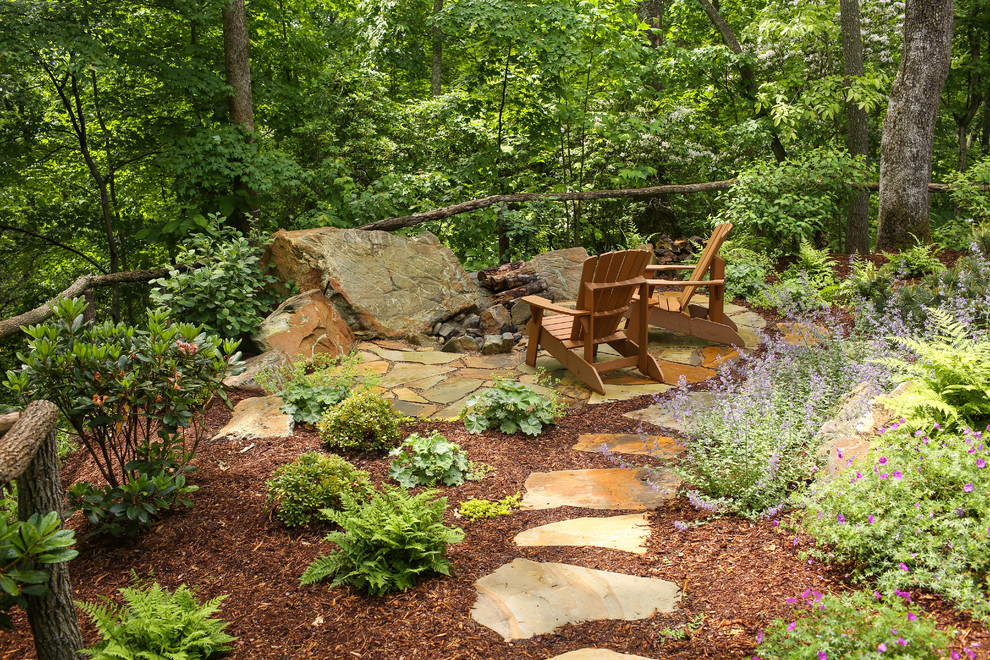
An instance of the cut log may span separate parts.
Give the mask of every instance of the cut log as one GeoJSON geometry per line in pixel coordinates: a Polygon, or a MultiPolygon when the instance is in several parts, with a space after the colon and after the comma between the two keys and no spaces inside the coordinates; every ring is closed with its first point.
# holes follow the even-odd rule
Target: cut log
{"type": "Polygon", "coordinates": [[[505,303],[527,295],[532,295],[540,293],[546,290],[547,286],[547,282],[541,278],[523,285],[503,291],[495,295],[492,299],[492,306],[505,303]]]}
{"type": "Polygon", "coordinates": [[[494,292],[503,291],[516,288],[535,281],[539,279],[539,275],[535,273],[527,273],[517,270],[491,277],[481,285],[494,292]]]}
{"type": "Polygon", "coordinates": [[[487,287],[490,280],[506,274],[507,273],[517,270],[522,267],[525,263],[524,261],[517,261],[483,269],[476,274],[481,285],[487,287]]]}

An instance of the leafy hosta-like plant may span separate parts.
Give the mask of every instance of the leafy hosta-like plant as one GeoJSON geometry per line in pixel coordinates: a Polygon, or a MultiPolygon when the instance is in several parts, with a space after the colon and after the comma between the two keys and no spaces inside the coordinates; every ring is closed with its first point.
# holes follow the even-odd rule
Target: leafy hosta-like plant
{"type": "Polygon", "coordinates": [[[445,526],[443,520],[447,505],[446,498],[432,499],[437,491],[425,491],[414,496],[399,488],[387,487],[366,503],[344,494],[342,511],[324,510],[323,515],[343,529],[332,532],[324,540],[335,543],[339,549],[332,554],[320,557],[307,568],[301,579],[304,585],[331,578],[330,587],[349,584],[377,596],[411,587],[423,576],[435,573],[449,575],[451,564],[446,555],[447,544],[463,541],[463,530],[445,526]]]}
{"type": "Polygon", "coordinates": [[[61,528],[61,519],[55,511],[44,515],[34,514],[26,521],[18,521],[4,515],[0,517],[0,629],[13,630],[13,625],[8,611],[14,607],[26,608],[26,595],[45,595],[50,593],[48,586],[49,574],[43,566],[69,561],[77,556],[78,552],[70,547],[75,543],[74,531],[61,528]]]}
{"type": "Polygon", "coordinates": [[[347,398],[351,393],[367,389],[377,383],[377,375],[359,373],[357,369],[361,358],[356,355],[333,358],[323,354],[318,354],[308,359],[300,359],[281,365],[263,370],[255,379],[262,388],[281,397],[283,401],[282,411],[293,416],[296,422],[316,425],[327,410],[347,398]]]}
{"type": "Polygon", "coordinates": [[[539,394],[528,388],[524,384],[507,380],[496,376],[494,386],[468,399],[462,416],[465,421],[465,428],[471,433],[480,433],[488,429],[497,429],[508,434],[522,432],[528,435],[539,435],[545,426],[552,424],[565,413],[559,397],[552,392],[546,397],[539,394]]]}
{"type": "Polygon", "coordinates": [[[990,420],[990,340],[973,338],[968,327],[951,318],[949,314],[939,308],[928,308],[927,315],[935,322],[936,332],[931,338],[923,339],[899,336],[891,337],[892,341],[913,354],[914,361],[896,357],[879,358],[874,361],[891,369],[894,379],[902,381],[910,381],[906,391],[888,404],[907,417],[908,423],[916,427],[925,423],[930,416],[934,416],[934,421],[952,425],[983,424],[990,420]]]}
{"type": "Polygon", "coordinates": [[[937,660],[945,657],[952,637],[936,628],[936,622],[919,608],[910,605],[900,597],[885,599],[863,592],[838,595],[823,594],[809,589],[801,597],[788,599],[792,603],[802,600],[805,606],[794,619],[774,619],[753,656],[759,660],[812,660],[856,658],[910,658],[916,660],[937,660]]]}
{"type": "Polygon", "coordinates": [[[389,476],[397,481],[406,489],[421,485],[433,485],[440,482],[447,486],[458,486],[470,477],[470,465],[466,455],[459,445],[448,441],[439,432],[434,431],[424,437],[415,432],[407,437],[402,445],[390,451],[389,455],[392,459],[389,470],[389,476]]]}
{"type": "Polygon", "coordinates": [[[359,470],[339,456],[311,452],[302,455],[293,462],[277,468],[268,482],[266,504],[283,523],[290,527],[309,523],[315,518],[324,519],[319,512],[324,509],[338,509],[342,506],[341,497],[345,493],[359,500],[366,500],[374,490],[367,472],[359,470]]]}
{"type": "Polygon", "coordinates": [[[988,574],[990,570],[990,496],[990,469],[987,465],[990,456],[982,433],[971,431],[911,431],[899,422],[884,432],[864,461],[851,462],[850,467],[800,500],[809,510],[803,525],[829,550],[821,553],[823,560],[855,560],[863,576],[875,580],[885,593],[914,586],[946,595],[962,607],[974,609],[979,616],[990,617],[988,574]]]}
{"type": "Polygon", "coordinates": [[[126,605],[120,608],[108,599],[99,604],[76,602],[77,606],[92,619],[103,638],[102,642],[82,652],[96,660],[206,660],[229,650],[235,638],[222,631],[229,624],[214,618],[225,595],[200,604],[188,586],[182,584],[173,594],[156,583],[147,586],[137,583],[134,587],[120,589],[126,605]]]}

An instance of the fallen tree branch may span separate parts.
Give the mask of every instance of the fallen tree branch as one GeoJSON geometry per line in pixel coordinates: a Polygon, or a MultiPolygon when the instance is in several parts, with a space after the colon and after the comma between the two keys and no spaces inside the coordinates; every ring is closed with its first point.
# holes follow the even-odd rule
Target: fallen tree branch
{"type": "MultiPolygon", "coordinates": [[[[514,203],[544,200],[549,201],[565,201],[634,198],[650,198],[673,194],[683,194],[699,192],[714,192],[728,189],[737,183],[736,179],[680,185],[666,185],[635,189],[601,190],[581,192],[551,193],[523,193],[491,196],[472,200],[433,210],[400,217],[390,217],[358,227],[358,229],[392,231],[413,226],[425,222],[442,219],[464,213],[483,209],[498,203],[514,203]]],[[[860,183],[848,182],[851,186],[874,192],[878,191],[879,184],[875,182],[860,183]]],[[[930,193],[947,193],[951,188],[947,184],[933,183],[928,185],[930,193]]]]}
{"type": "MultiPolygon", "coordinates": [[[[139,270],[97,275],[87,274],[78,278],[67,288],[50,300],[46,304],[24,313],[6,320],[0,320],[0,340],[17,332],[20,327],[41,323],[52,316],[52,307],[59,299],[77,297],[89,289],[111,286],[122,283],[147,281],[169,275],[171,268],[160,268],[149,270],[139,270]]],[[[185,270],[185,265],[177,265],[176,269],[185,270]]]]}

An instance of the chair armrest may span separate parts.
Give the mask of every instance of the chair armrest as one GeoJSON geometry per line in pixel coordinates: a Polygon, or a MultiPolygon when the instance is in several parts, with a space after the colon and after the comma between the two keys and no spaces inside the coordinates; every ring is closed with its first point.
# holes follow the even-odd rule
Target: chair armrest
{"type": "Polygon", "coordinates": [[[651,286],[674,286],[678,287],[691,286],[721,285],[725,283],[724,279],[707,280],[697,281],[671,280],[659,280],[649,279],[645,281],[651,286]]]}
{"type": "Polygon", "coordinates": [[[599,289],[628,287],[641,285],[644,281],[640,276],[631,279],[620,281],[594,283],[590,282],[582,283],[581,286],[593,291],[599,289]]]}
{"type": "Polygon", "coordinates": [[[590,315],[590,311],[584,310],[576,310],[557,305],[547,299],[533,295],[520,298],[520,301],[527,303],[532,307],[538,307],[542,309],[572,316],[583,316],[590,315]]]}

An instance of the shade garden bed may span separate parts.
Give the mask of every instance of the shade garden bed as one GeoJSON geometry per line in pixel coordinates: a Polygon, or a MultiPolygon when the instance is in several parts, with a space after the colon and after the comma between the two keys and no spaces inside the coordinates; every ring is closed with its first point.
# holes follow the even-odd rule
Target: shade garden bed
{"type": "MultiPolygon", "coordinates": [[[[785,513],[779,525],[730,517],[709,520],[681,499],[671,500],[650,515],[651,531],[645,556],[602,548],[516,547],[511,538],[525,529],[578,516],[607,516],[619,512],[566,508],[515,512],[511,516],[473,521],[455,518],[456,504],[471,497],[500,498],[521,491],[530,472],[612,466],[603,456],[571,450],[580,433],[636,433],[639,424],[622,414],[651,404],[650,396],[627,401],[573,407],[559,423],[537,438],[499,434],[468,435],[460,422],[421,421],[404,427],[404,432],[437,430],[464,447],[471,458],[495,468],[484,480],[442,490],[451,503],[446,522],[463,527],[466,540],[449,548],[454,575],[427,579],[406,592],[374,599],[350,587],[302,586],[298,578],[308,563],[329,549],[321,540],[327,527],[287,529],[264,509],[265,482],[275,468],[321,446],[316,431],[302,427],[290,438],[243,442],[208,442],[201,446],[193,482],[200,486],[194,508],[169,514],[154,529],[131,543],[94,538],[79,541],[80,556],[70,564],[76,600],[95,601],[130,584],[132,571],[172,589],[184,583],[194,586],[202,599],[229,593],[219,612],[237,638],[230,659],[347,658],[546,658],[589,646],[657,658],[750,658],[758,635],[774,617],[787,617],[794,607],[786,603],[809,587],[829,593],[853,589],[846,567],[826,566],[799,556],[812,540],[791,530],[785,513]],[[547,562],[559,562],[676,582],[684,594],[676,611],[639,621],[603,621],[564,626],[553,633],[511,643],[469,618],[475,598],[474,581],[518,557],[547,562]],[[689,523],[679,531],[674,522],[689,523]]],[[[919,594],[921,604],[944,626],[953,625],[980,658],[990,657],[990,632],[932,595],[919,594]]],[[[18,632],[0,637],[0,658],[35,658],[25,618],[17,615],[18,632]]],[[[371,474],[377,485],[387,480],[387,457],[355,454],[345,457],[371,474]]],[[[79,451],[68,459],[62,476],[67,483],[92,475],[87,461],[79,451]]],[[[229,419],[229,411],[217,406],[209,414],[210,428],[217,429],[229,419]]],[[[87,620],[82,623],[87,644],[96,641],[96,630],[87,620]]],[[[86,525],[78,514],[68,522],[84,536],[86,525]]]]}

